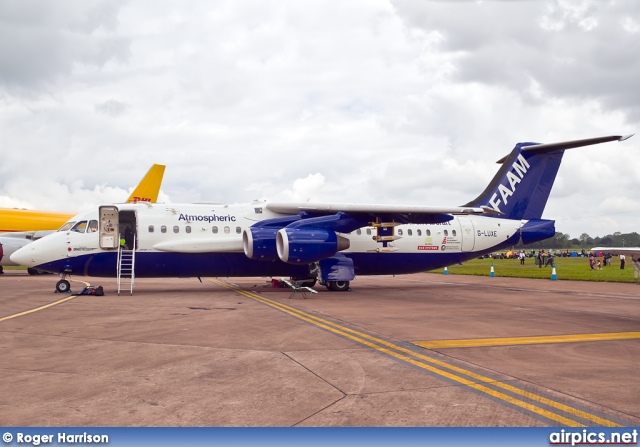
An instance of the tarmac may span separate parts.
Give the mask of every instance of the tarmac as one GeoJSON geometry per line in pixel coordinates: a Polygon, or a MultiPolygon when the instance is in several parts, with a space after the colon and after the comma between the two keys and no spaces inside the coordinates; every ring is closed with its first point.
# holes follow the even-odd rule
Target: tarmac
{"type": "Polygon", "coordinates": [[[115,279],[72,277],[72,291],[78,293],[87,284],[104,286],[105,297],[53,293],[57,276],[29,276],[23,271],[8,271],[0,277],[0,424],[6,426],[198,426],[275,427],[309,426],[494,427],[567,426],[640,426],[640,287],[633,284],[541,280],[432,274],[356,278],[350,292],[331,292],[319,286],[304,299],[301,293],[268,287],[266,278],[136,279],[134,291],[117,295],[115,279]]]}

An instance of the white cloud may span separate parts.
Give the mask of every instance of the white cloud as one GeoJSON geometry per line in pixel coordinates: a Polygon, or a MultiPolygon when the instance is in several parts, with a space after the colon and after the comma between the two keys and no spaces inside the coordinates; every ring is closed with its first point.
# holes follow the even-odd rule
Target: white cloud
{"type": "MultiPolygon", "coordinates": [[[[73,211],[111,201],[120,201],[153,163],[166,164],[163,200],[244,202],[258,198],[437,205],[460,205],[479,195],[499,167],[495,163],[519,141],[549,142],[636,131],[640,120],[640,92],[636,87],[640,67],[636,65],[638,3],[632,0],[612,2],[541,2],[305,1],[144,1],[128,2],[67,0],[50,7],[48,1],[4,2],[0,13],[9,23],[0,30],[0,205],[73,211]]],[[[614,214],[607,218],[573,219],[580,216],[605,215],[635,204],[634,193],[638,186],[638,137],[622,143],[567,152],[544,216],[558,219],[558,230],[574,235],[637,231],[639,214],[614,214]]]]}

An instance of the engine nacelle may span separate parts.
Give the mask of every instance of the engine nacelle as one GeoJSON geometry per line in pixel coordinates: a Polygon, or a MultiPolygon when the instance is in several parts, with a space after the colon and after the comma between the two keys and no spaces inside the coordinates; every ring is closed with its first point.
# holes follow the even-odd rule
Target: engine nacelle
{"type": "Polygon", "coordinates": [[[277,259],[276,236],[279,228],[274,228],[258,227],[260,228],[249,227],[243,231],[243,247],[245,255],[250,259],[264,261],[271,261],[277,259]]]}
{"type": "Polygon", "coordinates": [[[276,241],[276,245],[278,257],[284,262],[292,264],[304,264],[313,262],[333,256],[337,252],[343,250],[348,249],[350,245],[350,241],[342,236],[338,236],[334,231],[325,229],[296,228],[292,229],[284,228],[277,232],[276,241]]]}

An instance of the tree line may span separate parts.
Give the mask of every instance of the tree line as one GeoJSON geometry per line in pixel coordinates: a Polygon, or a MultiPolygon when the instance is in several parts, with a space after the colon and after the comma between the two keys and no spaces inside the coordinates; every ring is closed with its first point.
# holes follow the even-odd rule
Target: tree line
{"type": "Polygon", "coordinates": [[[533,249],[549,249],[588,250],[595,246],[614,247],[640,247],[640,234],[634,232],[625,234],[618,232],[602,237],[597,237],[593,238],[584,232],[579,238],[572,238],[567,234],[556,232],[553,237],[545,240],[525,245],[521,241],[513,247],[516,249],[524,248],[533,249]]]}

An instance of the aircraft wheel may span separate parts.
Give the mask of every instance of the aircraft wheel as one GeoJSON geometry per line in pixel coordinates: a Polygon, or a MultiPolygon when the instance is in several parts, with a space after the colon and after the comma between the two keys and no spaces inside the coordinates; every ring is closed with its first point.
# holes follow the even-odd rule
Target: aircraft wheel
{"type": "Polygon", "coordinates": [[[70,289],[70,285],[69,281],[65,280],[61,280],[56,283],[56,291],[60,293],[65,293],[69,291],[70,289]]]}
{"type": "Polygon", "coordinates": [[[32,268],[27,268],[27,271],[29,275],[39,275],[40,273],[41,272],[36,269],[32,268]]]}
{"type": "Polygon", "coordinates": [[[327,285],[327,288],[332,291],[348,291],[349,289],[350,282],[348,281],[329,281],[327,285]]]}

